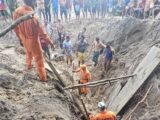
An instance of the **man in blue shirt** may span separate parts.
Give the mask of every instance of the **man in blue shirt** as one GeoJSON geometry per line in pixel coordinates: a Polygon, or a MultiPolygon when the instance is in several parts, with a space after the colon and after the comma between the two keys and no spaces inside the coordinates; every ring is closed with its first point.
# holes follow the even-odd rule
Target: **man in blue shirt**
{"type": "Polygon", "coordinates": [[[105,71],[108,71],[110,67],[111,62],[113,57],[113,53],[115,53],[110,49],[112,48],[108,45],[106,45],[105,58],[104,67],[105,71]]]}
{"type": "Polygon", "coordinates": [[[67,34],[66,39],[63,43],[63,49],[66,56],[66,60],[67,64],[70,64],[71,66],[72,62],[72,55],[73,53],[72,48],[72,44],[70,38],[69,34],[68,36],[67,34]]]}

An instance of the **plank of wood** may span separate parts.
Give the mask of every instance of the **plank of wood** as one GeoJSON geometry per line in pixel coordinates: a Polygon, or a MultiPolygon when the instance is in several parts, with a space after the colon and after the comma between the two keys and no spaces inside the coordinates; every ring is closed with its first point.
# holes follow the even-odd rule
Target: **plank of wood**
{"type": "MultiPolygon", "coordinates": [[[[111,106],[109,105],[112,104],[112,103],[120,91],[121,89],[121,85],[118,81],[117,85],[116,83],[112,89],[112,92],[109,97],[107,103],[109,104],[106,106],[111,106]]],[[[107,108],[108,108],[109,107],[107,107],[107,108]]]]}
{"type": "Polygon", "coordinates": [[[138,75],[136,76],[130,80],[128,80],[128,82],[126,84],[119,93],[112,103],[108,107],[108,109],[113,111],[117,114],[119,113],[132,97],[142,85],[147,79],[158,65],[160,62],[160,49],[154,46],[153,46],[149,52],[143,60],[139,65],[135,71],[134,74],[138,75]]]}

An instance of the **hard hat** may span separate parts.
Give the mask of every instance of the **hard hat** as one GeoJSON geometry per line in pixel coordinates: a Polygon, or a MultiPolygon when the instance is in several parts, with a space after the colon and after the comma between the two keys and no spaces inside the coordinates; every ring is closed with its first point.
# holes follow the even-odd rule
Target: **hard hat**
{"type": "Polygon", "coordinates": [[[106,104],[102,101],[98,103],[98,108],[105,108],[106,106],[106,104]]]}

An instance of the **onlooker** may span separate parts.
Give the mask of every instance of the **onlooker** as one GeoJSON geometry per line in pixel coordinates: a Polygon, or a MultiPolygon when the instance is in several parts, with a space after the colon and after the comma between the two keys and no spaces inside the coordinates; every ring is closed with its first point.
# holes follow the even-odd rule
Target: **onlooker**
{"type": "Polygon", "coordinates": [[[45,18],[45,11],[44,4],[44,0],[37,0],[37,6],[38,14],[41,20],[41,15],[42,13],[44,20],[45,18]]]}
{"type": "Polygon", "coordinates": [[[4,0],[0,0],[0,13],[4,20],[7,21],[6,18],[6,8],[4,0]]]}
{"type": "Polygon", "coordinates": [[[66,39],[63,43],[63,49],[66,56],[66,60],[67,64],[72,65],[73,55],[72,56],[73,53],[72,48],[72,44],[70,38],[69,34],[68,36],[67,34],[66,39]]]}
{"type": "Polygon", "coordinates": [[[78,0],[76,0],[75,3],[75,11],[76,19],[78,19],[79,21],[80,17],[80,8],[81,10],[80,4],[78,0]]]}
{"type": "Polygon", "coordinates": [[[80,67],[81,63],[84,64],[85,60],[85,54],[87,47],[87,41],[86,43],[85,38],[86,37],[82,36],[80,41],[79,41],[77,46],[78,60],[78,64],[80,67]]]}
{"type": "Polygon", "coordinates": [[[50,10],[51,0],[44,0],[45,10],[46,20],[49,22],[51,22],[51,14],[50,10]]]}
{"type": "Polygon", "coordinates": [[[76,40],[80,41],[83,35],[84,38],[85,36],[86,29],[85,26],[81,32],[79,32],[78,37],[78,39],[76,40]]]}
{"type": "Polygon", "coordinates": [[[100,17],[101,5],[101,0],[97,0],[96,5],[97,15],[98,19],[100,17]]]}
{"type": "Polygon", "coordinates": [[[158,0],[156,0],[153,8],[151,11],[152,17],[155,18],[156,14],[157,16],[160,11],[160,1],[158,0]]]}
{"type": "Polygon", "coordinates": [[[6,2],[10,11],[12,17],[13,13],[18,6],[17,4],[17,0],[6,0],[6,2]]]}
{"type": "Polygon", "coordinates": [[[92,0],[92,16],[94,19],[96,15],[96,11],[97,7],[96,9],[97,0],[92,0]]]}
{"type": "Polygon", "coordinates": [[[149,17],[149,12],[154,6],[154,0],[146,0],[144,11],[144,17],[145,19],[148,15],[149,17]]]}
{"type": "Polygon", "coordinates": [[[101,14],[103,18],[106,16],[107,6],[107,0],[102,0],[101,3],[101,14]]]}
{"type": "Polygon", "coordinates": [[[91,16],[91,5],[90,0],[84,0],[84,8],[85,18],[89,17],[88,16],[88,12],[89,12],[91,16]]]}
{"type": "Polygon", "coordinates": [[[143,18],[143,14],[145,5],[145,0],[141,0],[137,5],[136,9],[135,7],[134,10],[134,14],[136,15],[133,15],[137,18],[143,18]]]}
{"type": "Polygon", "coordinates": [[[60,8],[61,21],[62,19],[63,21],[63,13],[65,17],[65,20],[67,20],[67,11],[66,4],[66,0],[59,0],[60,8]]]}
{"type": "Polygon", "coordinates": [[[62,35],[64,32],[64,26],[62,24],[60,18],[58,21],[57,30],[59,38],[60,49],[61,48],[62,50],[63,44],[62,35]]]}
{"type": "Polygon", "coordinates": [[[58,0],[52,0],[52,8],[54,17],[54,21],[58,20],[58,0]]]}
{"type": "Polygon", "coordinates": [[[66,0],[66,6],[68,15],[69,21],[71,18],[72,6],[72,0],[66,0]]]}

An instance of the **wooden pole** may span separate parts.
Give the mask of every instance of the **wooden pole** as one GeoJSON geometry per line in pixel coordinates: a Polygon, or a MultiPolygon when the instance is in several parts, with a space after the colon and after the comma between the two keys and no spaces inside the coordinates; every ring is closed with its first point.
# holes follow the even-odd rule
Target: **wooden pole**
{"type": "Polygon", "coordinates": [[[80,100],[81,98],[81,102],[83,106],[84,110],[86,114],[86,118],[88,119],[85,120],[89,120],[89,118],[87,110],[83,100],[81,96],[80,100]]]}
{"type": "Polygon", "coordinates": [[[0,33],[0,37],[4,36],[4,35],[16,27],[16,26],[24,21],[28,20],[33,18],[34,13],[30,13],[32,14],[28,14],[23,16],[19,18],[6,28],[0,33]]]}
{"type": "Polygon", "coordinates": [[[64,90],[79,88],[77,87],[87,86],[94,85],[102,83],[105,83],[106,85],[106,82],[112,82],[118,79],[123,79],[133,77],[136,75],[134,74],[130,75],[124,76],[123,77],[113,78],[100,80],[92,82],[89,82],[85,84],[80,84],[73,86],[63,88],[66,89],[64,90]]]}
{"type": "Polygon", "coordinates": [[[47,58],[45,59],[47,63],[50,67],[56,76],[63,87],[65,87],[65,85],[62,78],[57,71],[53,65],[50,61],[51,60],[48,60],[47,58]]]}

